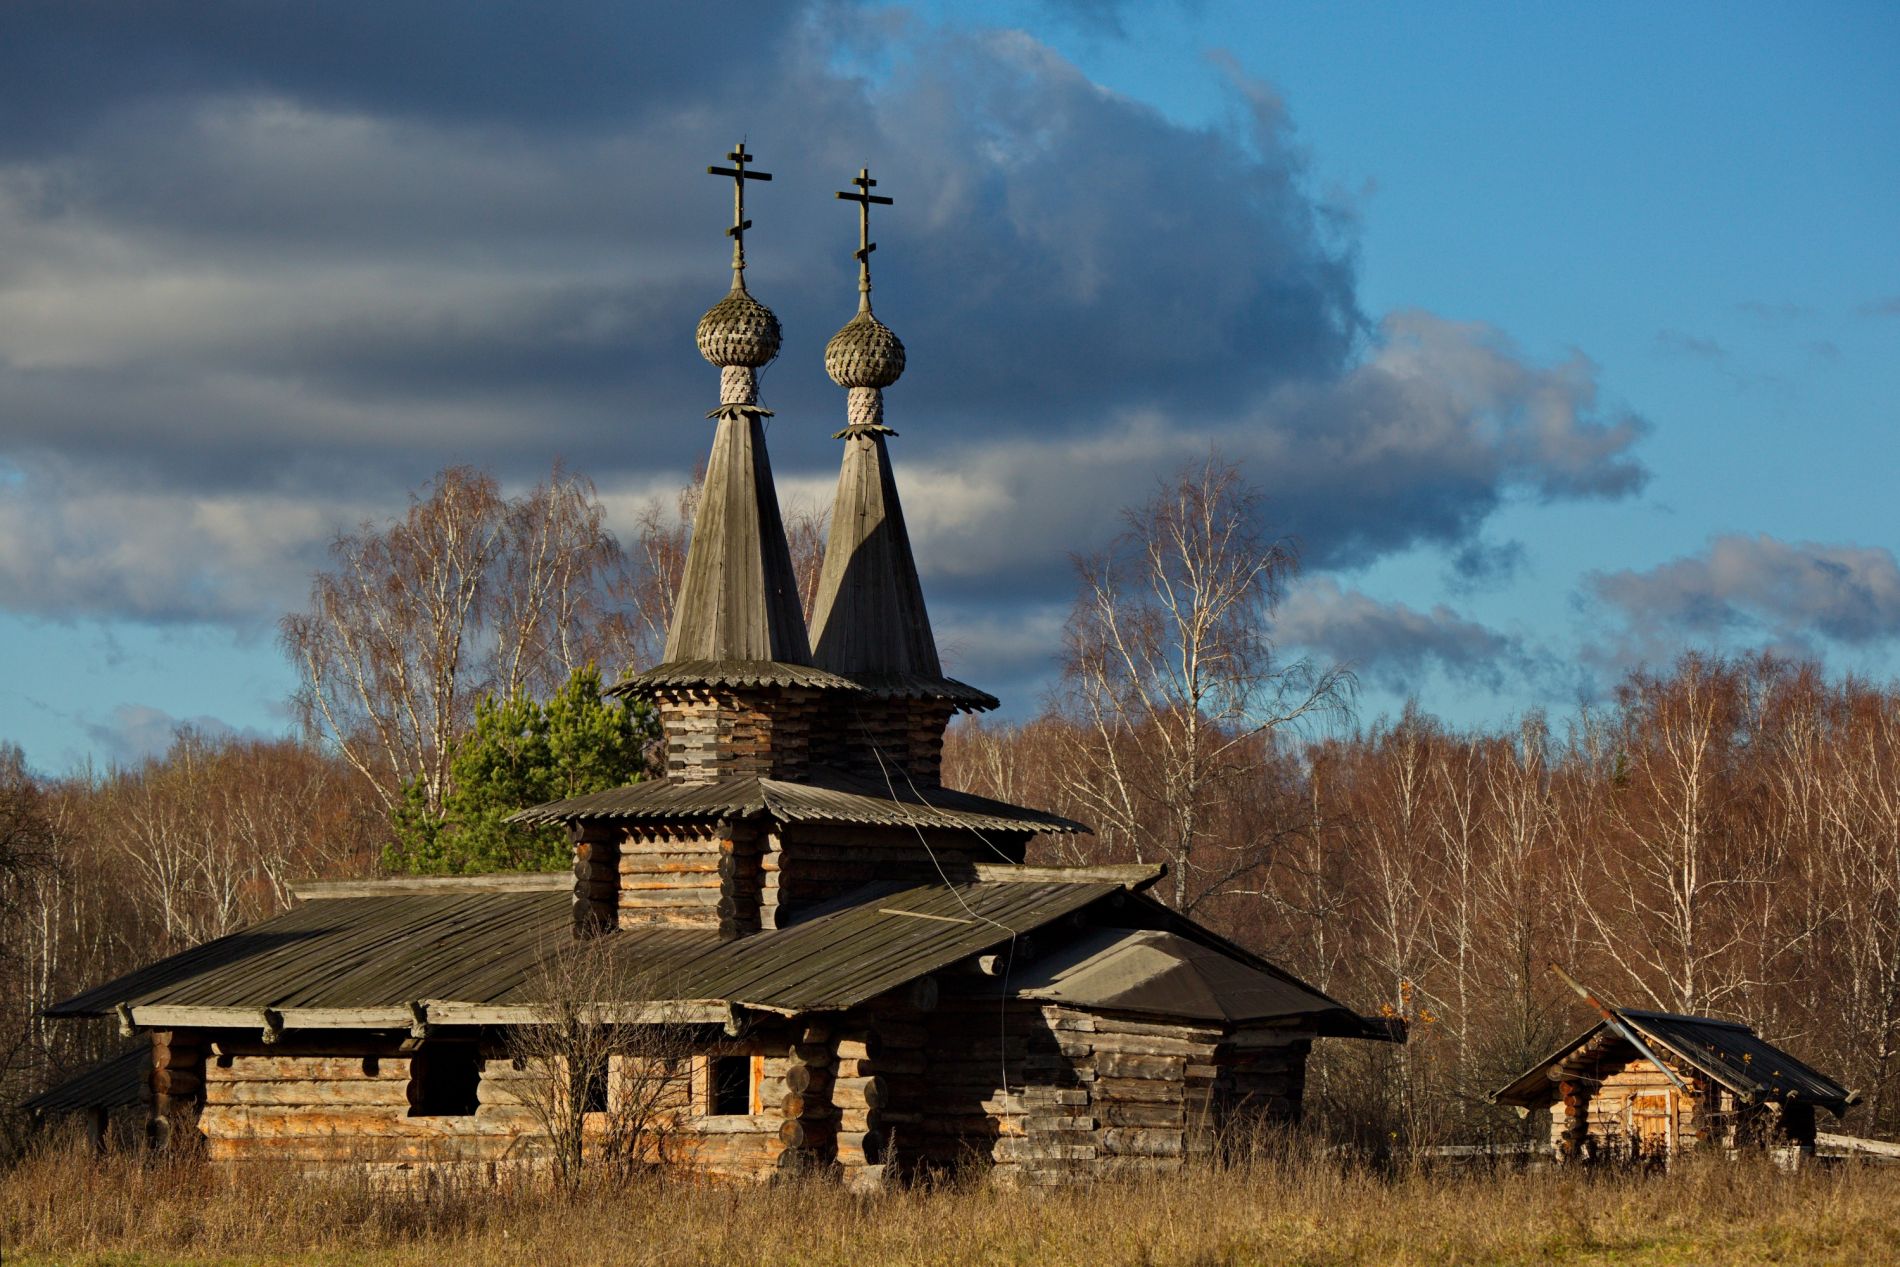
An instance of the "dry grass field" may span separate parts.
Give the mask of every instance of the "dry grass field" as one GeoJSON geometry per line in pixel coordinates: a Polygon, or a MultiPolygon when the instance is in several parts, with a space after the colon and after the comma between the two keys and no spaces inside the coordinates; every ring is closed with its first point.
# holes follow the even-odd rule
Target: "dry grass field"
{"type": "Polygon", "coordinates": [[[1900,1262],[1900,1169],[1832,1168],[1789,1177],[1762,1166],[1699,1165],[1656,1177],[1510,1172],[1382,1176],[1364,1168],[1282,1157],[1155,1182],[1101,1185],[1051,1193],[1020,1193],[976,1187],[858,1197],[820,1184],[738,1189],[677,1182],[588,1191],[564,1200],[537,1186],[464,1188],[428,1193],[376,1192],[363,1179],[307,1182],[286,1171],[254,1170],[234,1179],[186,1161],[95,1160],[77,1149],[45,1150],[0,1175],[0,1255],[7,1264],[390,1264],[465,1267],[535,1264],[628,1263],[838,1267],[842,1264],[1049,1264],[1055,1267],[1101,1267],[1106,1264],[1754,1264],[1900,1262]]]}

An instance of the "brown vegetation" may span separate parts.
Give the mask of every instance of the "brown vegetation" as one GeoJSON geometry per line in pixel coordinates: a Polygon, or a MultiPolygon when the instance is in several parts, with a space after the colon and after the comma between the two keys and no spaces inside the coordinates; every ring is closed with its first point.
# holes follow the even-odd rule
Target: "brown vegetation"
{"type": "Polygon", "coordinates": [[[728,1187],[642,1178],[589,1185],[563,1197],[541,1183],[453,1181],[422,1190],[380,1190],[362,1173],[318,1180],[267,1163],[224,1172],[186,1158],[90,1157],[50,1148],[0,1177],[0,1241],[9,1262],[508,1264],[619,1262],[780,1266],[787,1263],[1046,1264],[1059,1267],[1148,1264],[1804,1263],[1881,1262],[1900,1256],[1900,1171],[1845,1167],[1785,1176],[1765,1166],[1683,1165],[1665,1176],[1586,1176],[1573,1172],[1382,1173],[1315,1155],[1265,1154],[1223,1170],[1195,1168],[1180,1176],[1035,1193],[989,1188],[930,1188],[860,1197],[827,1184],[728,1187]]]}

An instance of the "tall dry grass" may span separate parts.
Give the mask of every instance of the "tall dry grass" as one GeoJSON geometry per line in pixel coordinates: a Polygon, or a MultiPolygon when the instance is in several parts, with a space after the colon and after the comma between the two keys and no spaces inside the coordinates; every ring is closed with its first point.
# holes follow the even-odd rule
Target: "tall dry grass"
{"type": "Polygon", "coordinates": [[[7,1263],[453,1264],[457,1267],[571,1263],[746,1264],[1050,1264],[1054,1267],[1101,1267],[1105,1264],[1618,1264],[1876,1263],[1900,1261],[1900,1171],[1842,1167],[1789,1176],[1758,1164],[1696,1164],[1656,1177],[1530,1172],[1380,1174],[1366,1168],[1284,1153],[1159,1181],[1104,1183],[1050,1192],[1013,1192],[980,1185],[857,1196],[818,1183],[735,1188],[680,1181],[584,1188],[563,1198],[541,1183],[448,1183],[427,1191],[381,1191],[361,1172],[314,1180],[271,1166],[228,1173],[187,1160],[124,1155],[99,1159],[68,1145],[41,1149],[0,1177],[0,1248],[7,1263]]]}

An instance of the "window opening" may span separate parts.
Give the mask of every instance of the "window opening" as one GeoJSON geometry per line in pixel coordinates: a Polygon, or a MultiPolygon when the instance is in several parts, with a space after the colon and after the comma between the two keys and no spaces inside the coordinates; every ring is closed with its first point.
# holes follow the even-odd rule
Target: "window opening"
{"type": "Polygon", "coordinates": [[[576,1086],[583,1112],[590,1113],[603,1113],[608,1110],[609,1088],[609,1059],[603,1055],[578,1072],[576,1086]]]}
{"type": "Polygon", "coordinates": [[[751,1057],[744,1055],[715,1056],[711,1066],[710,1114],[718,1116],[745,1115],[752,1112],[751,1057]]]}
{"type": "Polygon", "coordinates": [[[478,1046],[471,1042],[456,1043],[425,1043],[412,1060],[411,1081],[415,1094],[409,1116],[465,1116],[475,1114],[479,1103],[478,1092],[482,1065],[478,1046]]]}

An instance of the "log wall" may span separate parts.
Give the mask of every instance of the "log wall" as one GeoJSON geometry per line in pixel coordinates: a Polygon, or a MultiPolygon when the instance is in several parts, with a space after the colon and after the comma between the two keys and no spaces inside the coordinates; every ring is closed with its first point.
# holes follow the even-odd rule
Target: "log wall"
{"type": "Polygon", "coordinates": [[[664,735],[666,778],[676,783],[704,783],[741,775],[799,780],[807,771],[812,730],[820,715],[819,692],[795,688],[762,687],[742,689],[720,688],[666,690],[654,695],[664,735]]]}
{"type": "MultiPolygon", "coordinates": [[[[224,1163],[263,1159],[314,1164],[363,1164],[413,1175],[437,1166],[480,1164],[533,1165],[545,1157],[545,1135],[526,1082],[545,1076],[540,1070],[520,1067],[495,1043],[482,1048],[476,1108],[471,1114],[420,1116],[415,1111],[422,1099],[417,1055],[405,1053],[396,1038],[331,1038],[308,1049],[243,1040],[219,1040],[206,1067],[206,1103],[198,1121],[210,1158],[224,1163]]],[[[780,1170],[788,1150],[828,1150],[835,1127],[828,1080],[818,1092],[807,1088],[795,1119],[808,1134],[787,1145],[784,1114],[801,1098],[790,1089],[805,1082],[794,1070],[822,1068],[823,1042],[811,1048],[788,1032],[771,1031],[744,1039],[709,1044],[695,1060],[695,1070],[660,1107],[659,1152],[670,1163],[723,1179],[764,1179],[780,1170]],[[760,1113],[711,1117],[708,1061],[721,1054],[761,1058],[760,1113]]]]}
{"type": "Polygon", "coordinates": [[[940,701],[908,699],[854,699],[841,695],[828,702],[813,731],[824,748],[824,762],[876,780],[887,775],[901,786],[907,777],[923,789],[940,784],[944,734],[955,708],[940,701]]]}
{"type": "Polygon", "coordinates": [[[205,1101],[206,1038],[199,1030],[168,1030],[151,1032],[152,1058],[145,1098],[150,1108],[147,1134],[151,1143],[162,1149],[194,1138],[205,1101]]]}
{"type": "Polygon", "coordinates": [[[940,881],[944,875],[970,863],[1022,862],[1029,837],[1027,832],[985,832],[986,841],[968,831],[904,827],[848,826],[817,822],[789,823],[766,837],[762,854],[761,921],[765,927],[777,927],[801,908],[828,900],[868,882],[883,880],[940,881]]]}
{"type": "MultiPolygon", "coordinates": [[[[1691,1088],[1686,1095],[1644,1057],[1599,1059],[1587,1069],[1577,1069],[1557,1084],[1550,1110],[1550,1137],[1553,1153],[1560,1161],[1662,1161],[1676,1153],[1711,1146],[1732,1147],[1737,1139],[1733,1097],[1692,1068],[1670,1061],[1670,1068],[1691,1088]],[[1659,1100],[1665,1112],[1661,1136],[1645,1142],[1639,1131],[1639,1095],[1653,1105],[1659,1100]]],[[[1605,1044],[1598,1052],[1615,1051],[1605,1044]]]]}
{"type": "Polygon", "coordinates": [[[620,928],[658,926],[716,928],[729,938],[760,930],[761,896],[766,884],[762,869],[766,847],[765,835],[754,825],[730,822],[721,824],[689,823],[622,828],[617,845],[617,916],[620,928]]]}
{"type": "Polygon", "coordinates": [[[1177,1171],[1191,1158],[1210,1157],[1225,1138],[1256,1123],[1292,1121],[1298,1117],[1311,1031],[1264,1027],[1239,1030],[1030,1003],[947,999],[928,1017],[924,1081],[929,1093],[922,1112],[917,1161],[925,1170],[991,1166],[999,1182],[1044,1185],[1085,1177],[1177,1171]]]}

